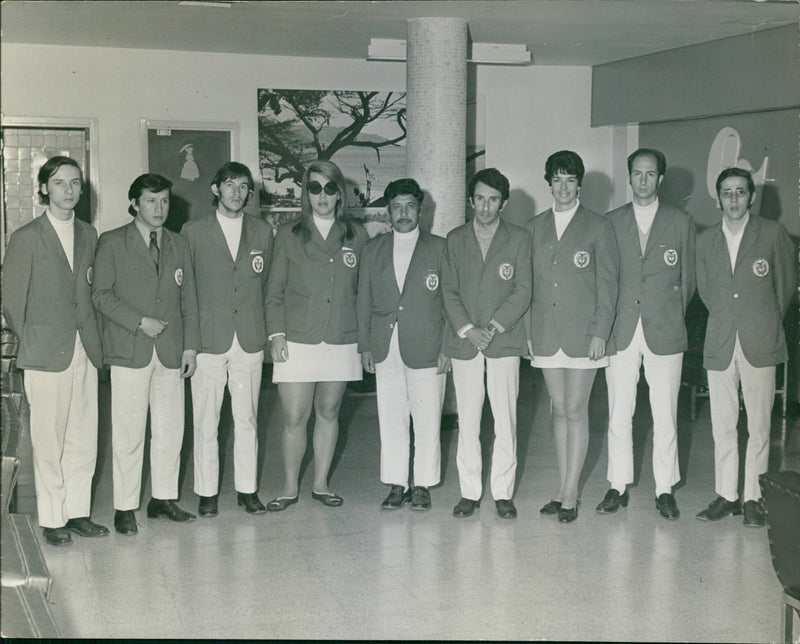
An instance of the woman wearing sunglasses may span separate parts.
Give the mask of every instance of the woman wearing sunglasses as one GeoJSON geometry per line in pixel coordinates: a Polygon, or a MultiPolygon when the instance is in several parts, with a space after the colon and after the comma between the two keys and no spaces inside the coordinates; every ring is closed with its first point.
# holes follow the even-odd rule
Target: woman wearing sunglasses
{"type": "Polygon", "coordinates": [[[318,160],[311,163],[303,176],[301,200],[302,212],[299,222],[283,225],[277,234],[267,293],[267,322],[273,362],[273,382],[277,383],[285,421],[282,440],[285,478],[283,492],[266,506],[269,511],[280,511],[297,502],[301,461],[307,448],[306,427],[313,407],[315,414],[313,443],[314,471],[313,498],[328,506],[341,506],[344,500],[329,489],[328,476],[338,436],[338,414],[347,382],[362,379],[362,369],[357,347],[356,301],[358,268],[363,247],[368,240],[367,232],[345,214],[345,182],[340,169],[330,161],[318,160]]]}

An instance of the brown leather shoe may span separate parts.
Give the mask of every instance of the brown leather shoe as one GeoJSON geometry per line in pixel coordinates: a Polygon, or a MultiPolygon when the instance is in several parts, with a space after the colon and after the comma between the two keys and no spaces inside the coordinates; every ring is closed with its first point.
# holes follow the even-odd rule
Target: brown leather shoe
{"type": "Polygon", "coordinates": [[[109,530],[104,526],[94,523],[87,517],[68,519],[65,528],[78,534],[83,537],[101,537],[109,535],[109,530]]]}
{"type": "Polygon", "coordinates": [[[46,543],[53,546],[60,546],[72,544],[72,540],[69,531],[66,527],[61,527],[59,528],[43,528],[43,533],[46,543]]]}
{"type": "Polygon", "coordinates": [[[138,533],[138,529],[135,517],[134,511],[130,510],[122,511],[119,510],[115,511],[114,524],[115,529],[119,534],[128,535],[134,535],[138,533]]]}
{"type": "Polygon", "coordinates": [[[456,517],[462,518],[470,516],[474,513],[475,509],[480,506],[480,501],[467,499],[462,497],[454,508],[452,514],[456,517]]]}
{"type": "Polygon", "coordinates": [[[765,526],[765,511],[761,502],[753,500],[744,502],[743,509],[744,518],[743,522],[745,526],[754,527],[761,527],[765,526]]]}
{"type": "Polygon", "coordinates": [[[628,490],[627,489],[621,495],[618,490],[613,488],[609,489],[604,498],[598,505],[595,510],[599,513],[606,514],[614,513],[621,507],[627,507],[629,500],[628,490]]]}
{"type": "Polygon", "coordinates": [[[237,493],[237,502],[240,507],[244,506],[247,513],[252,514],[259,514],[266,513],[267,509],[261,502],[256,493],[237,493]]]}
{"type": "Polygon", "coordinates": [[[717,521],[730,514],[735,515],[742,515],[742,509],[741,504],[738,499],[732,502],[725,499],[724,497],[718,496],[709,506],[707,509],[702,511],[696,515],[697,519],[708,521],[717,521]]]}
{"type": "Polygon", "coordinates": [[[148,518],[153,518],[166,517],[175,522],[189,522],[196,519],[195,515],[179,508],[173,500],[165,500],[152,498],[148,504],[147,511],[148,518]]]}

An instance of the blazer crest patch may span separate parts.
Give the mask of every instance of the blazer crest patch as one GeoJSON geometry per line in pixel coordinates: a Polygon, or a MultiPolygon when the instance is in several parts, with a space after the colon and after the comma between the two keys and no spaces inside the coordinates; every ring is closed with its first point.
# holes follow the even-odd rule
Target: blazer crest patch
{"type": "Polygon", "coordinates": [[[752,269],[754,274],[758,277],[763,277],[767,276],[770,270],[769,261],[765,258],[758,258],[753,262],[752,269]]]}
{"type": "Polygon", "coordinates": [[[425,284],[426,288],[430,291],[434,291],[438,288],[439,284],[439,276],[436,272],[430,271],[426,276],[425,280],[425,284]]]}
{"type": "Polygon", "coordinates": [[[591,260],[591,256],[589,252],[584,250],[579,250],[574,254],[573,261],[575,266],[580,269],[586,268],[590,264],[591,260]]]}
{"type": "Polygon", "coordinates": [[[354,251],[347,247],[342,247],[342,254],[343,263],[349,268],[355,268],[357,264],[357,259],[354,251]]]}
{"type": "Polygon", "coordinates": [[[514,266],[508,262],[504,262],[499,266],[498,271],[500,278],[505,281],[512,279],[514,272],[514,266]]]}
{"type": "Polygon", "coordinates": [[[251,264],[253,271],[257,274],[261,274],[264,269],[264,260],[263,256],[259,254],[252,257],[251,264]]]}
{"type": "Polygon", "coordinates": [[[89,266],[87,269],[86,274],[87,283],[91,286],[93,281],[93,266],[89,266]]]}
{"type": "Polygon", "coordinates": [[[677,250],[670,248],[665,251],[663,257],[665,264],[670,267],[673,267],[677,264],[679,255],[677,250]]]}
{"type": "Polygon", "coordinates": [[[176,283],[179,287],[182,287],[184,280],[184,272],[182,268],[177,268],[175,271],[174,275],[174,279],[176,283]]]}

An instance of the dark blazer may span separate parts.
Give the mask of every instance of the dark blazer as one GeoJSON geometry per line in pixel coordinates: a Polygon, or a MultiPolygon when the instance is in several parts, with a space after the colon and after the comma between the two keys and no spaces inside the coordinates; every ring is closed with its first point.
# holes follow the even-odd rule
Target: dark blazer
{"type": "Polygon", "coordinates": [[[74,219],[74,237],[73,270],[69,265],[66,255],[54,229],[47,216],[41,215],[12,234],[6,251],[2,274],[3,310],[8,323],[20,340],[17,363],[20,368],[51,372],[59,372],[68,369],[73,357],[76,331],[80,333],[81,341],[90,360],[97,367],[102,367],[102,354],[100,338],[90,292],[97,235],[93,227],[78,219],[74,219]]]}
{"type": "Polygon", "coordinates": [[[201,348],[202,353],[220,354],[229,350],[232,345],[234,332],[242,349],[250,354],[265,349],[267,342],[265,306],[267,280],[273,245],[272,227],[263,220],[247,214],[243,215],[242,233],[235,262],[232,257],[215,214],[187,222],[180,231],[189,244],[198,301],[201,348]]]}
{"type": "Polygon", "coordinates": [[[695,227],[691,216],[679,209],[659,202],[644,252],[642,254],[638,228],[632,203],[629,203],[606,214],[613,225],[620,257],[619,290],[613,334],[618,351],[630,346],[640,315],[647,347],[656,354],[666,355],[684,352],[688,347],[685,319],[686,308],[695,291],[695,227]]]}
{"type": "Polygon", "coordinates": [[[158,270],[142,235],[135,223],[131,223],[100,235],[95,262],[95,275],[92,291],[93,302],[99,314],[104,355],[107,364],[135,368],[145,367],[151,361],[154,345],[160,362],[167,368],[180,368],[183,349],[200,350],[200,340],[197,301],[188,243],[179,235],[162,227],[158,270]],[[137,327],[144,316],[166,321],[168,325],[154,341],[137,327]]]}
{"type": "Polygon", "coordinates": [[[370,238],[360,223],[350,222],[356,234],[352,240],[345,240],[345,224],[336,220],[325,241],[312,222],[310,239],[306,241],[291,231],[295,223],[287,223],[278,230],[275,243],[275,255],[270,274],[267,295],[267,326],[270,334],[285,333],[287,340],[299,343],[316,344],[323,341],[329,344],[349,344],[358,342],[356,302],[358,283],[358,270],[364,246],[370,238]]]}
{"type": "Polygon", "coordinates": [[[778,223],[751,214],[744,230],[736,261],[735,272],[731,271],[730,258],[721,223],[712,226],[699,235],[697,246],[697,282],[699,294],[709,310],[704,349],[704,368],[714,370],[725,370],[731,363],[737,332],[745,357],[754,367],[763,367],[777,365],[787,360],[787,350],[782,322],[792,299],[797,278],[795,267],[795,246],[784,227],[778,223]]]}
{"type": "Polygon", "coordinates": [[[399,324],[398,338],[401,357],[405,365],[414,369],[436,367],[441,350],[445,322],[440,290],[441,266],[445,240],[421,230],[411,258],[402,293],[396,281],[393,258],[394,235],[391,231],[373,239],[366,245],[362,258],[358,288],[358,324],[359,352],[371,351],[376,363],[384,362],[388,354],[391,338],[395,324],[399,324]]]}
{"type": "Polygon", "coordinates": [[[613,354],[614,347],[611,335],[618,290],[619,258],[612,226],[606,218],[580,206],[560,238],[556,240],[555,218],[552,208],[538,215],[528,224],[532,242],[533,266],[533,298],[529,317],[530,323],[529,334],[532,342],[534,356],[552,356],[561,348],[569,357],[587,357],[591,338],[596,337],[607,340],[606,354],[613,354]]]}
{"type": "Polygon", "coordinates": [[[506,332],[496,334],[483,354],[493,358],[526,355],[527,351],[525,326],[522,320],[531,303],[531,268],[530,237],[526,230],[500,220],[484,261],[476,235],[471,221],[451,231],[447,237],[442,272],[442,294],[445,313],[449,326],[445,333],[444,352],[449,357],[460,359],[473,359],[478,351],[468,339],[459,337],[456,332],[468,324],[483,328],[493,319],[503,327],[506,332]]]}

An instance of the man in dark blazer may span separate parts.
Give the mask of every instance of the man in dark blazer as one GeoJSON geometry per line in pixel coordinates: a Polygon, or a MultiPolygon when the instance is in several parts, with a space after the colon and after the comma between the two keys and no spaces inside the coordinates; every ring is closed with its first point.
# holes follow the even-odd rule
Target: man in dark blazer
{"type": "Polygon", "coordinates": [[[196,516],[177,507],[180,454],[184,432],[184,379],[194,374],[199,340],[197,301],[188,246],[185,239],[163,227],[168,216],[171,182],[159,174],[143,174],[135,179],[128,191],[133,222],[103,234],[98,242],[92,295],[95,307],[101,315],[100,322],[105,361],[110,367],[112,395],[112,437],[115,528],[119,533],[129,535],[138,533],[134,511],[139,505],[147,415],[149,407],[151,419],[150,468],[152,497],[147,508],[148,518],[164,516],[176,522],[193,521],[196,516]]]}
{"type": "Polygon", "coordinates": [[[410,500],[412,509],[425,511],[431,507],[429,488],[440,482],[440,426],[445,384],[445,373],[451,361],[442,353],[444,318],[440,292],[441,263],[445,240],[420,230],[418,224],[424,194],[414,179],[400,179],[387,185],[384,196],[393,231],[374,238],[365,247],[360,268],[357,305],[358,313],[359,349],[364,370],[376,374],[378,415],[381,437],[381,481],[392,486],[381,508],[395,510],[410,500]],[[414,442],[413,492],[409,487],[410,417],[414,423],[414,442]]]}
{"type": "Polygon", "coordinates": [[[67,157],[55,156],[45,162],[38,174],[40,203],[47,205],[46,212],[12,234],[6,252],[2,275],[3,309],[6,320],[19,339],[18,366],[24,370],[24,385],[30,408],[30,426],[38,517],[46,543],[56,546],[71,544],[71,531],[88,538],[109,535],[108,529],[90,521],[91,485],[96,463],[98,427],[97,396],[97,368],[102,366],[101,345],[90,292],[97,235],[93,227],[75,218],[74,209],[82,193],[83,177],[79,164],[67,157]]]}
{"type": "Polygon", "coordinates": [[[628,156],[629,181],[633,192],[633,201],[606,214],[614,229],[620,258],[619,289],[613,333],[616,349],[606,370],[609,403],[608,462],[607,477],[612,487],[597,507],[599,513],[611,513],[628,504],[628,485],[633,482],[633,451],[632,426],[640,368],[643,363],[650,393],[650,402],[653,418],[653,471],[655,482],[655,506],[664,518],[673,520],[679,518],[679,510],[671,488],[680,480],[677,437],[677,403],[680,387],[683,357],[688,345],[684,314],[695,289],[695,228],[692,218],[684,211],[660,202],[657,191],[666,171],[666,159],[660,151],[642,148],[628,156]]]}
{"type": "Polygon", "coordinates": [[[514,490],[516,466],[516,403],[519,387],[519,358],[527,353],[527,339],[523,317],[531,303],[531,261],[530,236],[525,229],[503,222],[499,216],[509,197],[509,182],[495,167],[479,171],[471,180],[468,191],[475,218],[450,232],[447,236],[441,283],[444,308],[449,328],[445,334],[444,353],[451,358],[459,419],[459,435],[457,461],[462,497],[453,510],[456,517],[470,516],[479,505],[482,491],[480,424],[485,393],[484,376],[495,423],[495,433],[491,477],[491,490],[499,517],[515,519],[517,512],[511,499],[514,490]]]}
{"type": "Polygon", "coordinates": [[[716,182],[718,201],[723,214],[722,222],[706,230],[699,236],[697,248],[697,274],[698,290],[709,311],[704,348],[704,366],[707,370],[713,435],[715,444],[715,485],[717,497],[697,518],[714,522],[730,514],[744,514],[744,525],[759,527],[765,524],[764,510],[760,500],[758,477],[768,469],[771,412],[774,402],[776,366],[788,359],[783,320],[792,299],[797,279],[795,264],[795,246],[782,224],[755,215],[750,210],[755,199],[754,181],[748,171],[734,167],[723,170],[716,182]],[[748,439],[744,471],[743,506],[739,499],[738,481],[739,463],[737,427],[740,383],[747,417],[748,439]]]}
{"type": "Polygon", "coordinates": [[[264,350],[267,342],[265,307],[266,286],[273,241],[272,229],[266,222],[243,211],[255,186],[249,168],[239,162],[228,162],[218,170],[210,185],[217,213],[187,223],[181,231],[189,244],[198,298],[201,348],[197,358],[197,369],[191,381],[194,425],[194,491],[200,497],[199,514],[204,517],[216,516],[218,512],[219,465],[217,437],[220,413],[226,381],[230,392],[234,429],[234,481],[238,502],[250,514],[262,514],[267,510],[257,496],[257,415],[264,350]]]}

